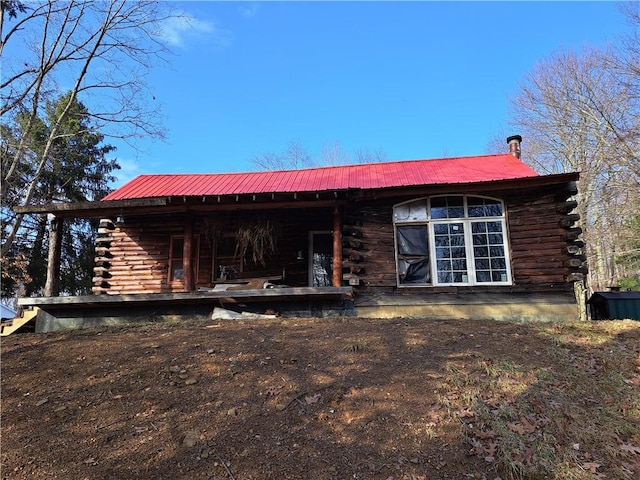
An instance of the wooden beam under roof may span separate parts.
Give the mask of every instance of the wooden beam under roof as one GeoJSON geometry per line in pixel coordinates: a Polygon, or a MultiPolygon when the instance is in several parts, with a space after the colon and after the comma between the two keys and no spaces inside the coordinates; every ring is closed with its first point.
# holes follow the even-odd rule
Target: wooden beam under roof
{"type": "Polygon", "coordinates": [[[15,213],[20,214],[40,213],[43,214],[51,213],[61,218],[69,217],[78,218],[89,218],[94,217],[116,215],[127,209],[135,208],[164,206],[168,203],[166,198],[143,198],[141,199],[133,199],[106,201],[95,201],[60,203],[53,203],[41,205],[16,206],[12,208],[15,213]]]}

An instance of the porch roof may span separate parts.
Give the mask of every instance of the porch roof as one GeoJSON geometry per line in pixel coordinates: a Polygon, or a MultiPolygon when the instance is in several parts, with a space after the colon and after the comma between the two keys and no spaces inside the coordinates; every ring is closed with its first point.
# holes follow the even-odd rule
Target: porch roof
{"type": "Polygon", "coordinates": [[[140,175],[105,197],[104,201],[180,196],[197,196],[336,191],[355,189],[377,189],[410,186],[469,183],[537,177],[537,172],[517,158],[510,154],[489,155],[441,159],[401,161],[292,170],[234,173],[204,174],[152,174],[140,175]]]}

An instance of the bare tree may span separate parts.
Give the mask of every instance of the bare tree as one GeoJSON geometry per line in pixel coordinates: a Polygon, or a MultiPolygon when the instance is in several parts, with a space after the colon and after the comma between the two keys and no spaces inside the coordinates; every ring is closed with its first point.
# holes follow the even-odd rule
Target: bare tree
{"type": "Polygon", "coordinates": [[[622,36],[621,42],[618,51],[619,64],[622,68],[620,69],[624,74],[632,79],[635,77],[636,81],[631,80],[635,85],[636,94],[640,94],[637,78],[640,77],[640,3],[636,1],[629,1],[621,6],[621,10],[625,17],[630,28],[629,32],[622,36]]]}
{"type": "MultiPolygon", "coordinates": [[[[298,142],[293,141],[288,144],[286,149],[282,154],[270,153],[264,153],[256,155],[252,158],[252,162],[259,170],[276,170],[310,168],[316,166],[335,166],[353,163],[352,158],[339,142],[328,143],[324,144],[319,161],[315,161],[309,154],[305,148],[301,146],[298,142]]],[[[356,163],[373,163],[387,161],[386,154],[380,150],[359,149],[355,153],[354,159],[356,163]]]]}
{"type": "Polygon", "coordinates": [[[252,159],[252,163],[259,169],[264,170],[273,170],[296,169],[307,168],[315,165],[305,148],[295,141],[290,141],[286,149],[282,154],[270,153],[264,153],[255,155],[252,159]]]}
{"type": "Polygon", "coordinates": [[[516,97],[512,99],[512,126],[527,139],[526,161],[540,172],[554,173],[569,171],[581,171],[579,206],[590,269],[589,282],[592,288],[601,289],[615,281],[616,275],[613,259],[615,254],[616,235],[626,215],[629,197],[629,188],[638,188],[640,177],[637,160],[640,149],[637,120],[638,108],[631,83],[621,82],[615,70],[611,68],[613,52],[588,49],[579,54],[568,52],[560,53],[541,63],[526,77],[516,97]]]}
{"type": "Polygon", "coordinates": [[[360,164],[369,163],[378,163],[388,161],[387,154],[383,150],[379,149],[375,150],[363,149],[358,149],[355,154],[355,159],[356,163],[360,164]]]}
{"type": "Polygon", "coordinates": [[[344,165],[350,163],[350,158],[348,153],[344,149],[338,141],[331,143],[323,144],[321,160],[322,165],[327,166],[331,166],[344,165]]]}
{"type": "Polygon", "coordinates": [[[322,149],[321,164],[324,166],[331,166],[344,165],[352,163],[360,164],[371,163],[377,163],[387,161],[387,156],[381,149],[375,150],[367,149],[363,148],[356,150],[354,154],[350,155],[339,142],[335,142],[325,144],[322,149]]]}
{"type": "MultiPolygon", "coordinates": [[[[144,0],[132,2],[124,0],[96,1],[85,0],[26,2],[2,0],[0,4],[0,46],[4,74],[0,87],[2,103],[0,113],[3,124],[15,123],[18,113],[23,119],[22,133],[11,147],[12,156],[3,172],[1,191],[3,197],[13,182],[22,182],[25,186],[21,205],[30,205],[37,182],[46,167],[49,154],[72,105],[79,99],[89,106],[94,126],[107,136],[130,140],[146,135],[162,136],[159,113],[146,86],[145,77],[153,63],[163,59],[167,50],[162,41],[162,22],[173,16],[164,3],[144,0]],[[29,152],[28,142],[48,99],[62,91],[57,84],[63,84],[70,93],[66,107],[61,109],[57,120],[52,124],[42,152],[29,152]],[[23,162],[34,162],[33,174],[28,178],[17,178],[23,162]]],[[[2,246],[2,256],[9,250],[22,223],[22,215],[17,215],[2,246]]]]}
{"type": "MultiPolygon", "coordinates": [[[[611,64],[618,77],[620,83],[624,84],[629,93],[631,106],[629,113],[634,121],[635,127],[624,134],[633,145],[637,146],[640,140],[640,1],[631,1],[622,5],[621,10],[627,20],[630,30],[622,36],[621,40],[614,51],[615,55],[611,56],[611,64]]],[[[631,151],[628,158],[636,172],[640,172],[640,153],[636,148],[635,152],[631,151]]]]}

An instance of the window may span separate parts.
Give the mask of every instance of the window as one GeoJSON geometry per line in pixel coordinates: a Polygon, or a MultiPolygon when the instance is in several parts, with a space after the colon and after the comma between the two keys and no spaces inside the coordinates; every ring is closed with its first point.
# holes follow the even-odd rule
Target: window
{"type": "MultiPolygon", "coordinates": [[[[184,248],[184,236],[171,236],[170,241],[169,275],[169,281],[184,281],[184,260],[183,256],[184,248]]],[[[195,235],[193,239],[193,257],[195,260],[193,267],[194,272],[197,278],[198,267],[199,247],[199,236],[195,235]]]]}
{"type": "Polygon", "coordinates": [[[399,286],[505,284],[510,284],[511,278],[507,249],[506,228],[503,203],[499,200],[482,197],[460,195],[456,196],[440,196],[403,203],[394,207],[394,219],[398,282],[399,286]]]}
{"type": "Polygon", "coordinates": [[[171,236],[170,255],[170,281],[184,280],[184,264],[183,260],[184,242],[184,238],[181,236],[171,236]]]}

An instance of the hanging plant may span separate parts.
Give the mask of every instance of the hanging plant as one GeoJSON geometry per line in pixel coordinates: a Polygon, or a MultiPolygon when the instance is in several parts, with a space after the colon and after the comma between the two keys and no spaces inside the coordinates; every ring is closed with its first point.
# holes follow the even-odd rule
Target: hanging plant
{"type": "Polygon", "coordinates": [[[276,224],[267,219],[259,218],[254,218],[239,222],[236,234],[236,248],[234,258],[245,258],[250,251],[253,263],[259,263],[265,266],[265,258],[277,252],[277,231],[276,224]]]}

